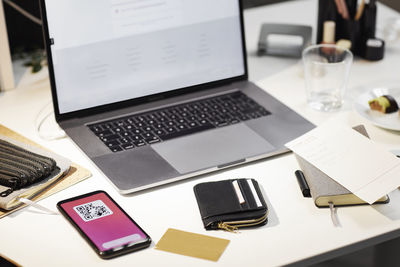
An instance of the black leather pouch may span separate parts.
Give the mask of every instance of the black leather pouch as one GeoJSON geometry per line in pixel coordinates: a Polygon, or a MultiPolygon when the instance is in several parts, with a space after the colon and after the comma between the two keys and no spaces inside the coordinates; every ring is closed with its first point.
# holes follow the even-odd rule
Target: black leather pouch
{"type": "Polygon", "coordinates": [[[235,231],[240,228],[261,226],[267,223],[268,208],[262,194],[257,181],[253,179],[235,179],[213,182],[209,182],[197,184],[194,188],[194,192],[196,197],[202,219],[205,229],[212,230],[223,229],[229,231],[235,231]]]}
{"type": "Polygon", "coordinates": [[[4,197],[16,190],[33,184],[42,180],[50,175],[56,167],[56,162],[51,158],[37,154],[3,140],[0,139],[0,185],[9,187],[10,189],[5,192],[1,192],[0,196],[4,197]]]}

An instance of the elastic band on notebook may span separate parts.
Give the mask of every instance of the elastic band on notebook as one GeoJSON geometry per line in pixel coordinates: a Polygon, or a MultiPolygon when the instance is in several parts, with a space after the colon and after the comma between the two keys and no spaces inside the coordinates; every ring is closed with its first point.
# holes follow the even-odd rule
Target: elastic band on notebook
{"type": "Polygon", "coordinates": [[[329,206],[331,215],[331,219],[334,226],[337,227],[341,227],[337,214],[337,208],[335,208],[333,203],[331,202],[329,202],[329,206]]]}
{"type": "Polygon", "coordinates": [[[49,209],[28,199],[24,198],[18,198],[19,201],[27,205],[28,206],[32,206],[39,210],[43,211],[44,212],[49,215],[59,215],[59,213],[49,209]]]}

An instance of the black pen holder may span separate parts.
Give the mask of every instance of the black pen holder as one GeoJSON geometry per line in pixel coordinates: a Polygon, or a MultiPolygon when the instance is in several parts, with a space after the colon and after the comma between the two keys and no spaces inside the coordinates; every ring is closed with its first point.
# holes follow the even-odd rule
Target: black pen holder
{"type": "Polygon", "coordinates": [[[318,5],[318,13],[317,36],[317,43],[321,43],[323,36],[323,26],[325,21],[335,21],[336,27],[335,40],[346,39],[352,42],[351,50],[356,56],[365,57],[366,51],[366,43],[369,38],[375,38],[376,12],[376,5],[366,4],[362,13],[359,19],[355,19],[355,15],[351,13],[348,19],[344,19],[338,11],[334,0],[319,0],[318,5]]]}

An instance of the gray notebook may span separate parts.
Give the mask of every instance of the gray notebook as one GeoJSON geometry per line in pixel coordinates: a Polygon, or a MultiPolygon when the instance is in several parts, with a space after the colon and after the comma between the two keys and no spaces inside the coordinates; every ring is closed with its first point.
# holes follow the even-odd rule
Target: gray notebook
{"type": "MultiPolygon", "coordinates": [[[[336,206],[345,206],[354,205],[369,204],[359,198],[313,165],[300,156],[295,154],[297,160],[304,175],[310,189],[310,192],[316,206],[319,207],[329,207],[329,202],[332,202],[336,206]]],[[[367,137],[369,137],[364,126],[360,125],[352,128],[367,137]]],[[[374,204],[381,203],[388,203],[390,198],[386,195],[375,202],[374,204]]]]}

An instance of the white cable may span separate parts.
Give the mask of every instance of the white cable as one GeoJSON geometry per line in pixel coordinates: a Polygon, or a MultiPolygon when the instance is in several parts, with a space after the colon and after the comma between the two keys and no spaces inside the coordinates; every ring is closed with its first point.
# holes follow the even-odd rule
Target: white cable
{"type": "Polygon", "coordinates": [[[13,2],[9,0],[3,0],[4,2],[13,8],[24,16],[32,21],[37,24],[42,25],[42,21],[38,18],[34,16],[28,12],[18,5],[13,2]]]}
{"type": "Polygon", "coordinates": [[[51,110],[45,114],[43,118],[39,121],[39,118],[48,106],[48,105],[52,103],[50,100],[49,102],[44,105],[38,113],[34,121],[36,130],[40,138],[44,140],[50,141],[64,138],[66,135],[64,131],[60,129],[57,133],[48,134],[43,134],[41,128],[45,121],[53,114],[53,110],[51,110]]]}
{"type": "Polygon", "coordinates": [[[17,199],[19,200],[19,201],[27,205],[27,206],[31,206],[36,208],[37,209],[42,211],[46,214],[51,215],[59,215],[59,213],[50,209],[47,208],[26,198],[23,198],[21,197],[17,199]]]}

